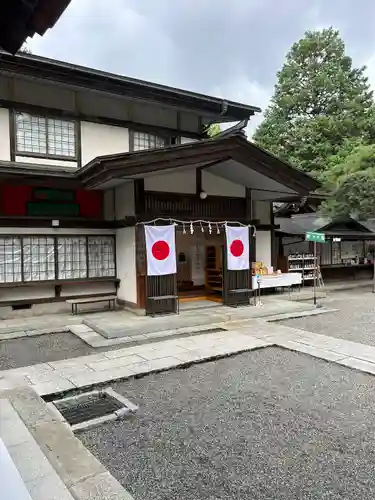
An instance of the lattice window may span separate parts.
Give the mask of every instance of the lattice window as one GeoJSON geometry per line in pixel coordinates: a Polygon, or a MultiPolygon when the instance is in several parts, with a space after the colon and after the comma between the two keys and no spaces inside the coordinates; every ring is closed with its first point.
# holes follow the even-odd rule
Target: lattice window
{"type": "Polygon", "coordinates": [[[75,148],[75,124],[74,122],[56,119],[47,118],[47,144],[48,154],[60,156],[75,157],[76,153],[75,148]]]}
{"type": "Polygon", "coordinates": [[[162,148],[166,146],[166,138],[158,136],[153,134],[135,131],[133,133],[133,150],[138,151],[147,149],[162,148]]]}
{"type": "Polygon", "coordinates": [[[47,145],[46,122],[45,118],[37,116],[33,116],[23,113],[16,113],[16,147],[18,152],[23,153],[21,152],[30,153],[47,154],[47,145]]]}
{"type": "Polygon", "coordinates": [[[19,154],[34,154],[49,157],[57,157],[76,158],[76,143],[75,122],[66,120],[42,117],[19,112],[15,114],[16,138],[16,149],[19,154]]]}
{"type": "Polygon", "coordinates": [[[89,268],[89,277],[114,277],[116,273],[115,266],[115,242],[113,237],[106,237],[88,237],[88,244],[89,268]]]}
{"type": "Polygon", "coordinates": [[[24,281],[40,281],[55,280],[55,254],[54,237],[23,237],[23,263],[24,281]]]}
{"type": "Polygon", "coordinates": [[[21,237],[0,237],[0,283],[7,283],[22,282],[22,260],[21,237]]]}
{"type": "Polygon", "coordinates": [[[58,249],[58,279],[70,279],[87,278],[87,256],[86,237],[59,237],[57,245],[58,249]]]}
{"type": "Polygon", "coordinates": [[[3,236],[0,240],[0,283],[6,283],[59,280],[66,280],[109,277],[116,277],[115,252],[115,238],[111,236],[67,236],[63,237],[47,236],[25,236],[21,237],[3,236]]]}

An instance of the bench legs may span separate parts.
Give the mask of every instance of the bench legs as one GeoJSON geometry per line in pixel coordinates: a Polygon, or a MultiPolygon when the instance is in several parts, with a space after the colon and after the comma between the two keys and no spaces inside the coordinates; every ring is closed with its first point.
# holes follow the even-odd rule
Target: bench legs
{"type": "MultiPolygon", "coordinates": [[[[147,303],[149,307],[149,315],[154,318],[158,313],[157,308],[157,300],[155,300],[151,298],[147,298],[147,303]]],[[[159,299],[162,300],[173,300],[174,302],[174,311],[168,311],[163,314],[169,314],[173,312],[175,314],[179,314],[180,310],[179,298],[177,296],[176,298],[166,299],[159,299]]]]}
{"type": "MultiPolygon", "coordinates": [[[[108,310],[115,310],[116,308],[115,303],[116,303],[115,299],[110,299],[108,302],[108,310]]],[[[71,304],[72,315],[78,315],[78,305],[80,304],[74,303],[71,304]]]]}

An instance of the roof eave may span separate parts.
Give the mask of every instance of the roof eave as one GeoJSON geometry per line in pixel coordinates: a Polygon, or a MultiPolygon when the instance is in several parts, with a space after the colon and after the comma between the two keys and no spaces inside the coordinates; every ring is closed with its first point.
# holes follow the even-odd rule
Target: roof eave
{"type": "Polygon", "coordinates": [[[257,164],[265,176],[276,179],[282,184],[291,188],[302,195],[307,195],[311,190],[315,190],[320,184],[309,176],[262,150],[239,135],[217,139],[209,139],[194,143],[153,150],[147,150],[140,152],[109,155],[97,158],[81,169],[78,174],[84,182],[95,177],[95,171],[103,178],[109,179],[109,175],[121,175],[139,175],[170,168],[176,168],[182,165],[192,164],[196,162],[230,157],[234,160],[249,166],[251,161],[257,164]],[[108,175],[104,176],[104,171],[108,171],[108,175]]]}
{"type": "Polygon", "coordinates": [[[58,0],[52,1],[40,0],[36,2],[20,2],[16,3],[16,0],[9,0],[7,4],[4,0],[1,5],[0,12],[2,23],[2,29],[0,35],[0,43],[3,48],[13,54],[21,48],[27,37],[32,37],[36,33],[43,36],[48,29],[52,28],[68,6],[71,0],[58,0]]]}
{"type": "Polygon", "coordinates": [[[251,106],[205,95],[134,79],[80,66],[28,54],[19,54],[13,56],[0,51],[1,70],[14,74],[20,74],[31,77],[48,79],[55,82],[64,83],[90,89],[102,91],[137,99],[153,101],[187,110],[194,110],[211,116],[214,121],[238,121],[246,119],[261,111],[260,107],[251,106]]]}

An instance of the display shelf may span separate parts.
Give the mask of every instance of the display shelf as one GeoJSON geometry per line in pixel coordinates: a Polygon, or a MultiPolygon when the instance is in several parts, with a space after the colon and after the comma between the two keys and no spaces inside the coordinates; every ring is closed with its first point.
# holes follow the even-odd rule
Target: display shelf
{"type": "Polygon", "coordinates": [[[211,289],[215,291],[222,291],[222,270],[220,266],[221,262],[220,253],[219,255],[220,249],[214,246],[207,246],[206,249],[206,270],[205,274],[206,278],[206,287],[211,289]]]}
{"type": "Polygon", "coordinates": [[[318,262],[318,257],[313,255],[314,254],[293,254],[288,256],[288,272],[295,273],[300,273],[302,280],[302,286],[304,282],[314,280],[314,276],[310,275],[316,272],[318,280],[319,269],[318,262]]]}
{"type": "Polygon", "coordinates": [[[310,257],[288,257],[289,262],[290,261],[294,261],[309,260],[315,260],[318,258],[313,256],[312,256],[310,257]]]}

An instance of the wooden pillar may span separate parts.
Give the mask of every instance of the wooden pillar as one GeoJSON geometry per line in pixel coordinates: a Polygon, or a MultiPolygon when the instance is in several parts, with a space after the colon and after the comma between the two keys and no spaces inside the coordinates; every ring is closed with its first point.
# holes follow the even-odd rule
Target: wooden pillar
{"type": "MultiPolygon", "coordinates": [[[[246,192],[245,195],[246,197],[245,212],[246,221],[249,225],[253,219],[253,206],[252,193],[250,188],[246,188],[246,192]]],[[[252,227],[250,238],[250,262],[256,262],[256,239],[254,236],[254,231],[252,227]]]]}
{"type": "MultiPolygon", "coordinates": [[[[143,225],[138,225],[135,227],[136,263],[136,275],[137,297],[137,306],[140,308],[145,308],[146,304],[146,282],[147,278],[146,273],[146,253],[144,231],[143,225]]],[[[136,221],[143,217],[145,213],[145,200],[144,179],[136,179],[134,182],[134,208],[136,221]]]]}
{"type": "Polygon", "coordinates": [[[142,224],[135,226],[136,258],[136,269],[137,303],[138,308],[145,308],[146,304],[146,282],[147,278],[146,273],[146,252],[144,232],[144,228],[142,224]]]}
{"type": "Polygon", "coordinates": [[[276,271],[277,267],[277,262],[278,250],[276,238],[275,227],[275,218],[273,208],[273,203],[270,203],[270,213],[271,235],[271,264],[276,271]]]}
{"type": "Polygon", "coordinates": [[[145,198],[144,179],[138,179],[134,180],[134,206],[136,218],[139,215],[143,215],[145,212],[145,198]]]}

